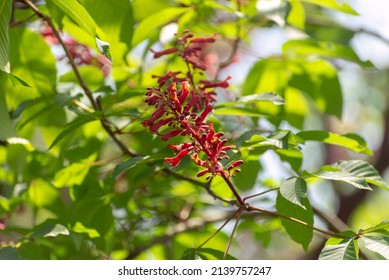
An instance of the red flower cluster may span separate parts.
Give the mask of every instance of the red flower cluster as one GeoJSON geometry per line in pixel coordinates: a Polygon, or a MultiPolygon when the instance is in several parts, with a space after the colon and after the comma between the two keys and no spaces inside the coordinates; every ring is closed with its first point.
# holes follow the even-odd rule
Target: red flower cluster
{"type": "Polygon", "coordinates": [[[174,73],[170,71],[164,75],[160,76],[152,76],[158,79],[159,87],[164,86],[169,81],[180,83],[184,81],[189,81],[193,88],[194,92],[202,97],[199,104],[195,107],[198,111],[207,104],[216,101],[216,93],[213,89],[217,87],[222,88],[226,88],[229,86],[228,81],[232,77],[228,76],[225,80],[216,82],[214,81],[200,80],[196,86],[193,75],[195,71],[199,71],[201,75],[203,71],[207,70],[206,63],[203,59],[202,50],[205,44],[214,43],[216,38],[212,37],[206,37],[192,38],[195,36],[188,31],[185,31],[183,35],[178,37],[173,47],[162,51],[157,51],[151,50],[154,54],[154,58],[158,58],[165,55],[176,54],[181,57],[188,67],[188,72],[184,75],[179,71],[174,73]]]}
{"type": "Polygon", "coordinates": [[[154,76],[158,81],[159,86],[155,88],[147,88],[146,101],[149,106],[154,106],[157,110],[142,124],[153,133],[159,136],[165,141],[177,136],[188,136],[190,141],[177,145],[168,145],[177,155],[170,158],[165,158],[165,161],[175,168],[185,156],[189,155],[196,164],[203,169],[196,175],[200,177],[208,174],[207,179],[219,174],[225,179],[239,172],[238,166],[242,164],[242,160],[234,161],[225,168],[220,162],[224,159],[228,159],[227,151],[233,147],[227,145],[227,139],[222,138],[223,132],[215,132],[213,123],[206,123],[205,119],[213,109],[212,103],[216,100],[215,88],[225,88],[229,87],[228,80],[232,78],[228,76],[224,81],[215,81],[201,80],[195,84],[193,74],[196,70],[202,73],[206,68],[200,57],[201,45],[215,42],[214,37],[194,38],[191,32],[186,32],[177,39],[174,47],[159,52],[153,51],[155,58],[170,54],[176,53],[184,60],[188,67],[187,75],[181,75],[181,72],[169,72],[162,76],[154,76]]]}
{"type": "Polygon", "coordinates": [[[220,162],[223,159],[228,159],[227,152],[232,147],[227,145],[227,139],[222,139],[223,133],[221,132],[216,133],[212,123],[206,124],[205,119],[214,107],[208,103],[201,112],[197,112],[196,105],[199,101],[199,96],[190,91],[188,81],[183,81],[179,90],[174,82],[164,90],[160,88],[148,88],[146,102],[151,106],[155,106],[156,109],[149,119],[143,121],[143,125],[149,128],[149,130],[159,136],[165,141],[171,138],[179,135],[184,136],[189,136],[190,141],[182,144],[169,146],[177,155],[170,158],[165,158],[165,161],[174,167],[178,165],[184,156],[190,155],[196,164],[204,168],[196,175],[200,177],[208,173],[211,174],[207,178],[217,175],[231,176],[240,171],[235,168],[242,164],[243,160],[239,160],[232,163],[225,169],[220,162]]]}

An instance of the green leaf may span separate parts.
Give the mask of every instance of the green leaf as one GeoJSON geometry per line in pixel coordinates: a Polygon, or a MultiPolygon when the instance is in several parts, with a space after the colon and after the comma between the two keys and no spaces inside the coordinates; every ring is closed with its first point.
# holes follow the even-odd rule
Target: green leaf
{"type": "Polygon", "coordinates": [[[11,46],[10,53],[10,59],[12,66],[12,74],[24,81],[24,83],[16,81],[17,79],[11,78],[11,83],[6,83],[7,100],[7,104],[12,111],[15,108],[24,101],[44,96],[54,95],[56,89],[57,73],[54,55],[47,43],[41,35],[26,28],[22,27],[15,27],[10,30],[10,42],[11,46]],[[29,87],[24,86],[28,83],[29,87]]]}
{"type": "Polygon", "coordinates": [[[226,107],[224,108],[220,108],[214,109],[214,114],[217,115],[228,115],[241,116],[260,117],[266,115],[266,113],[261,112],[257,110],[240,107],[226,107]]]}
{"type": "Polygon", "coordinates": [[[284,227],[292,240],[302,245],[306,252],[313,236],[313,230],[312,228],[314,220],[313,215],[313,211],[309,201],[306,196],[302,201],[302,203],[305,209],[300,206],[293,203],[283,197],[279,191],[278,193],[276,203],[276,207],[278,214],[298,220],[302,222],[298,222],[281,217],[281,222],[284,227]]]}
{"type": "Polygon", "coordinates": [[[327,8],[332,9],[336,11],[343,12],[352,15],[358,15],[358,13],[347,4],[342,1],[332,0],[300,0],[303,2],[309,3],[321,6],[327,8]]]}
{"type": "Polygon", "coordinates": [[[5,142],[7,138],[11,137],[16,135],[16,131],[9,115],[8,112],[9,111],[5,103],[5,99],[3,95],[4,94],[0,92],[0,128],[1,126],[0,133],[0,140],[5,142]]]}
{"type": "Polygon", "coordinates": [[[333,166],[342,170],[342,171],[349,172],[352,174],[362,177],[369,183],[377,186],[389,191],[389,187],[387,183],[381,177],[378,172],[372,165],[365,161],[361,160],[350,160],[348,161],[340,161],[334,165],[333,166]]]}
{"type": "Polygon", "coordinates": [[[241,144],[245,147],[249,146],[248,147],[252,148],[257,147],[272,147],[282,149],[289,149],[297,147],[303,141],[289,130],[278,130],[266,136],[262,133],[258,134],[255,134],[255,131],[250,132],[250,134],[245,134],[244,137],[248,137],[251,136],[249,140],[241,144]]]}
{"type": "Polygon", "coordinates": [[[0,260],[21,260],[22,258],[19,254],[17,250],[15,248],[11,247],[2,247],[4,248],[0,248],[0,260]]]}
{"type": "Polygon", "coordinates": [[[85,31],[92,37],[96,37],[96,24],[92,17],[89,14],[81,4],[76,0],[48,0],[46,1],[51,2],[56,5],[68,16],[75,22],[85,31]]]}
{"type": "Polygon", "coordinates": [[[296,148],[292,149],[275,149],[276,154],[277,153],[281,160],[289,163],[294,171],[298,173],[301,167],[303,159],[303,155],[300,149],[296,148]]]}
{"type": "Polygon", "coordinates": [[[81,222],[77,221],[74,226],[73,225],[72,231],[78,233],[82,233],[87,234],[89,238],[96,238],[100,237],[100,235],[98,231],[96,229],[85,227],[81,222]]]}
{"type": "Polygon", "coordinates": [[[359,189],[372,190],[369,186],[364,178],[346,171],[343,171],[339,169],[326,166],[324,166],[317,171],[309,173],[305,172],[304,174],[303,172],[303,177],[308,178],[312,175],[317,177],[320,178],[329,180],[340,181],[348,183],[359,189]]]}
{"type": "Polygon", "coordinates": [[[132,40],[134,21],[133,16],[132,5],[131,1],[114,0],[106,1],[83,0],[83,4],[85,8],[90,14],[93,18],[100,29],[104,30],[104,38],[112,43],[113,42],[124,42],[130,49],[132,40]]]}
{"type": "MultiPolygon", "coordinates": [[[[200,259],[207,260],[213,259],[214,260],[223,260],[224,252],[213,248],[200,248],[198,249],[194,248],[190,248],[185,251],[183,255],[182,259],[189,260],[193,260],[197,258],[195,257],[200,257],[200,259]]],[[[226,255],[226,260],[235,260],[237,259],[229,254],[226,255]]]]}
{"type": "Polygon", "coordinates": [[[23,242],[19,248],[18,246],[18,252],[20,256],[24,259],[31,260],[41,260],[45,259],[43,256],[42,252],[42,248],[41,245],[39,245],[33,242],[23,242]]]}
{"type": "Polygon", "coordinates": [[[389,259],[389,237],[387,236],[364,236],[361,238],[365,245],[368,250],[378,253],[386,259],[389,259]]]}
{"type": "Polygon", "coordinates": [[[281,61],[270,58],[266,59],[262,59],[257,62],[253,66],[250,70],[246,78],[242,91],[243,95],[249,95],[256,92],[268,92],[281,93],[286,86],[290,77],[290,73],[288,70],[284,61],[281,61]]]}
{"type": "Polygon", "coordinates": [[[291,25],[295,26],[299,29],[304,30],[305,28],[305,13],[304,8],[300,0],[289,0],[290,6],[291,4],[291,9],[287,17],[287,22],[291,25]]]}
{"type": "Polygon", "coordinates": [[[91,166],[90,163],[94,160],[95,156],[93,153],[90,157],[85,159],[81,162],[77,162],[73,163],[66,167],[58,171],[55,175],[53,181],[54,186],[58,188],[67,187],[71,188],[75,185],[79,185],[83,182],[85,178],[88,173],[91,166]]]}
{"type": "Polygon", "coordinates": [[[97,120],[92,116],[87,115],[85,116],[80,116],[73,121],[67,124],[63,131],[56,137],[52,143],[49,148],[50,149],[53,147],[64,138],[71,133],[85,124],[89,122],[97,120]]]}
{"type": "Polygon", "coordinates": [[[42,179],[37,178],[30,183],[28,190],[28,196],[31,203],[35,206],[39,208],[45,207],[47,208],[57,202],[60,196],[60,195],[57,189],[56,189],[51,185],[47,182],[42,179]]]}
{"type": "Polygon", "coordinates": [[[316,40],[310,39],[306,39],[302,40],[291,40],[286,42],[283,46],[283,53],[289,56],[300,56],[304,58],[311,57],[315,55],[319,57],[330,58],[338,58],[350,61],[358,64],[364,67],[372,67],[373,65],[369,62],[362,61],[357,55],[351,47],[331,42],[321,42],[316,40]]]}
{"type": "Polygon", "coordinates": [[[267,102],[271,102],[276,105],[281,105],[285,104],[284,99],[280,96],[276,94],[270,92],[266,92],[266,93],[247,95],[246,95],[233,102],[224,103],[216,105],[215,108],[219,108],[230,107],[235,106],[239,104],[248,104],[266,101],[267,102]]]}
{"type": "Polygon", "coordinates": [[[117,165],[114,170],[112,174],[112,177],[116,178],[119,174],[125,171],[134,167],[140,162],[148,158],[148,157],[137,156],[128,160],[117,165]]]}
{"type": "Polygon", "coordinates": [[[3,0],[0,4],[0,71],[3,71],[7,73],[10,73],[9,50],[10,49],[9,44],[9,35],[8,30],[12,12],[12,0],[3,0]]]}
{"type": "Polygon", "coordinates": [[[142,20],[136,28],[134,32],[132,43],[133,47],[137,45],[148,38],[149,38],[157,32],[161,26],[169,22],[185,13],[189,9],[184,7],[172,7],[170,8],[164,9],[156,13],[152,14],[146,18],[142,20]]]}
{"type": "Polygon", "coordinates": [[[56,220],[52,219],[49,219],[34,228],[33,232],[29,237],[33,238],[44,237],[55,237],[59,235],[68,235],[70,234],[67,228],[61,224],[56,220]]]}
{"type": "Polygon", "coordinates": [[[257,159],[256,161],[245,161],[245,163],[238,168],[242,171],[236,175],[237,176],[233,178],[233,180],[239,189],[243,191],[250,190],[255,186],[256,180],[258,176],[259,171],[261,170],[261,166],[257,159]]]}
{"type": "Polygon", "coordinates": [[[300,137],[306,141],[319,141],[324,143],[331,144],[344,147],[349,149],[355,152],[369,154],[367,155],[372,155],[372,151],[368,147],[364,139],[356,134],[349,134],[341,135],[334,133],[326,131],[318,130],[313,130],[309,131],[303,131],[295,134],[300,137]]]}
{"type": "Polygon", "coordinates": [[[389,232],[389,220],[386,220],[373,227],[361,231],[361,234],[363,234],[375,232],[380,232],[384,231],[389,232]]]}
{"type": "Polygon", "coordinates": [[[9,79],[13,85],[13,86],[20,85],[27,87],[31,87],[30,85],[23,80],[16,76],[11,73],[6,73],[9,79]]]}
{"type": "Polygon", "coordinates": [[[356,243],[357,241],[352,237],[348,237],[344,239],[338,244],[334,245],[326,245],[323,249],[321,253],[320,252],[319,260],[357,260],[358,258],[358,247],[356,243]]]}
{"type": "Polygon", "coordinates": [[[87,33],[92,37],[95,38],[96,42],[97,49],[109,59],[111,60],[109,47],[109,43],[99,40],[97,34],[97,26],[95,22],[86,9],[76,0],[47,0],[52,3],[53,3],[59,7],[65,14],[75,22],[87,33]]]}
{"type": "MultiPolygon", "coordinates": [[[[333,115],[339,118],[342,116],[343,100],[341,88],[336,68],[327,61],[320,59],[313,59],[292,59],[288,61],[288,70],[293,73],[289,82],[289,87],[296,89],[305,94],[304,98],[311,103],[312,99],[320,112],[333,115]]],[[[289,110],[293,112],[293,107],[299,105],[292,99],[285,96],[286,102],[286,110],[289,110]]]]}
{"type": "Polygon", "coordinates": [[[283,197],[289,201],[305,209],[305,207],[303,204],[305,198],[307,194],[307,185],[304,179],[298,177],[294,177],[283,181],[283,182],[280,188],[280,192],[283,197]]]}

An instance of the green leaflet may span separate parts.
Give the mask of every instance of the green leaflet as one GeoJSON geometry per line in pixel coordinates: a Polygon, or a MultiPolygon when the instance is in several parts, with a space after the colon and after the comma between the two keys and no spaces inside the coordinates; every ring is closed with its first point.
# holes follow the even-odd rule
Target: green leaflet
{"type": "Polygon", "coordinates": [[[271,102],[276,105],[281,105],[285,104],[285,103],[284,99],[280,96],[274,93],[268,92],[264,93],[263,93],[248,95],[243,96],[233,102],[224,103],[216,105],[215,108],[216,109],[235,106],[241,104],[250,104],[258,102],[265,102],[263,101],[271,102]]]}
{"type": "Polygon", "coordinates": [[[373,227],[361,231],[361,234],[363,234],[375,232],[380,232],[385,231],[389,233],[389,220],[386,220],[373,227]]]}
{"type": "Polygon", "coordinates": [[[321,253],[320,252],[319,260],[357,260],[358,258],[358,253],[359,249],[358,247],[357,240],[354,240],[354,237],[348,237],[341,240],[340,243],[332,245],[326,245],[323,249],[321,253]]]}
{"type": "Polygon", "coordinates": [[[389,237],[387,236],[363,236],[361,239],[364,243],[367,249],[369,249],[369,250],[377,253],[384,257],[385,259],[389,259],[389,237]]]}
{"type": "Polygon", "coordinates": [[[371,190],[371,189],[368,183],[375,185],[389,191],[389,185],[383,180],[374,167],[367,162],[362,160],[351,160],[347,161],[340,161],[330,166],[325,166],[321,167],[318,171],[312,172],[303,172],[303,178],[309,178],[314,176],[319,178],[338,181],[342,181],[350,184],[357,188],[371,190]]]}
{"type": "Polygon", "coordinates": [[[307,194],[307,185],[304,179],[298,177],[294,177],[288,179],[283,182],[280,188],[280,192],[283,197],[289,201],[305,209],[306,209],[303,203],[305,198],[307,194]]]}
{"type": "Polygon", "coordinates": [[[344,147],[358,153],[364,153],[368,155],[372,155],[372,151],[368,148],[367,144],[363,138],[355,134],[349,134],[341,135],[331,132],[319,130],[312,130],[308,131],[303,131],[295,134],[300,137],[306,141],[319,141],[324,143],[331,144],[344,147]]]}
{"type": "Polygon", "coordinates": [[[276,203],[276,208],[278,213],[284,216],[287,216],[299,221],[301,222],[292,221],[281,217],[281,222],[284,227],[291,238],[296,242],[302,245],[306,252],[312,239],[313,235],[313,230],[312,228],[314,220],[313,215],[313,211],[309,201],[306,197],[302,199],[302,203],[304,208],[296,204],[291,202],[283,197],[279,191],[278,193],[276,203]]]}

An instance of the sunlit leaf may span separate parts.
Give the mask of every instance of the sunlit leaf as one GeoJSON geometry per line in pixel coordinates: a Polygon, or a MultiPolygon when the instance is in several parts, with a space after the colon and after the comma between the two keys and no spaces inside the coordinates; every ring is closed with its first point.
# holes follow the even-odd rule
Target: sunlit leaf
{"type": "Polygon", "coordinates": [[[182,7],[172,7],[160,11],[157,13],[153,14],[142,20],[139,24],[135,29],[132,42],[133,47],[155,34],[161,26],[180,16],[188,10],[188,8],[182,7]]]}
{"type": "Polygon", "coordinates": [[[267,101],[267,102],[271,102],[276,105],[282,105],[285,103],[282,97],[278,95],[273,93],[267,92],[268,93],[254,94],[250,95],[246,95],[233,102],[224,103],[216,105],[215,107],[216,109],[226,107],[230,107],[235,106],[239,104],[248,104],[267,101]]]}
{"type": "Polygon", "coordinates": [[[294,177],[284,181],[281,185],[280,190],[281,195],[286,199],[291,202],[305,209],[304,202],[304,198],[306,197],[307,193],[307,185],[304,179],[298,177],[294,177]]]}
{"type": "Polygon", "coordinates": [[[89,237],[90,238],[95,238],[100,237],[100,236],[99,232],[95,229],[91,228],[89,228],[85,226],[80,222],[76,222],[76,223],[71,230],[74,232],[87,234],[89,237]]]}
{"type": "Polygon", "coordinates": [[[336,164],[333,166],[340,169],[343,171],[348,172],[364,178],[369,183],[377,186],[382,188],[386,190],[389,190],[389,185],[382,178],[379,174],[377,170],[369,163],[365,161],[361,160],[350,160],[346,161],[340,161],[336,164]]]}
{"type": "Polygon", "coordinates": [[[96,155],[92,155],[86,159],[81,162],[75,162],[60,170],[55,174],[53,182],[54,186],[58,188],[67,187],[71,188],[75,185],[80,185],[84,180],[84,179],[88,173],[91,166],[90,164],[94,159],[96,155]]]}
{"type": "Polygon", "coordinates": [[[352,173],[340,170],[335,168],[333,169],[329,169],[323,166],[320,170],[313,172],[308,173],[304,173],[304,177],[308,177],[312,176],[312,175],[320,178],[329,180],[340,181],[348,183],[359,189],[372,190],[369,186],[364,178],[360,176],[352,174],[352,173]]]}
{"type": "Polygon", "coordinates": [[[307,39],[302,40],[293,40],[289,41],[283,45],[283,51],[285,54],[305,57],[309,57],[316,56],[330,58],[338,58],[354,62],[362,66],[367,67],[372,67],[373,65],[369,62],[365,62],[360,59],[351,47],[346,46],[329,42],[318,42],[317,40],[307,39]]]}
{"type": "Polygon", "coordinates": [[[300,0],[289,0],[290,6],[291,4],[291,9],[287,17],[287,22],[291,25],[295,26],[299,29],[304,30],[305,28],[305,13],[304,8],[300,0]]]}
{"type": "Polygon", "coordinates": [[[224,108],[217,108],[214,110],[214,114],[217,115],[228,115],[241,116],[260,117],[266,115],[266,113],[263,113],[257,110],[241,107],[226,107],[224,108]]]}
{"type": "Polygon", "coordinates": [[[369,154],[367,155],[372,155],[372,151],[368,148],[367,144],[363,138],[355,134],[349,134],[341,135],[331,132],[319,130],[312,130],[308,131],[303,131],[295,134],[300,137],[306,141],[319,141],[324,143],[331,144],[344,147],[349,149],[355,152],[369,154]]]}
{"type": "Polygon", "coordinates": [[[361,239],[364,243],[367,249],[368,249],[379,254],[385,258],[385,259],[389,259],[389,237],[387,236],[363,236],[361,239]]]}
{"type": "Polygon", "coordinates": [[[373,227],[371,227],[365,230],[362,230],[361,233],[364,234],[374,232],[380,232],[384,231],[389,232],[389,220],[386,220],[373,227]]]}
{"type": "Polygon", "coordinates": [[[357,15],[359,14],[346,3],[341,1],[333,0],[302,0],[300,1],[305,2],[321,6],[327,8],[332,9],[336,11],[347,13],[353,15],[357,15]]]}
{"type": "Polygon", "coordinates": [[[338,244],[334,245],[326,245],[321,252],[319,258],[319,260],[357,260],[358,258],[358,251],[357,253],[358,248],[356,244],[357,241],[352,237],[348,237],[344,239],[338,244]]]}

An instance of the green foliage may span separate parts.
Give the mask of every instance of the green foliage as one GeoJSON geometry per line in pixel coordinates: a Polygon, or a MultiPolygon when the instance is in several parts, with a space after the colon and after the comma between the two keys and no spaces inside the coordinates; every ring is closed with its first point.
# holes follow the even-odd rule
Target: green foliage
{"type": "Polygon", "coordinates": [[[9,57],[9,44],[8,25],[9,21],[10,21],[12,9],[11,8],[12,4],[12,0],[1,1],[3,2],[0,5],[0,71],[3,71],[8,73],[10,72],[9,57]]]}
{"type": "MultiPolygon", "coordinates": [[[[314,197],[330,191],[340,202],[350,193],[372,191],[376,185],[383,192],[368,192],[377,195],[389,190],[388,183],[380,176],[384,173],[380,157],[386,157],[384,148],[370,147],[364,130],[341,124],[356,101],[345,94],[342,76],[351,64],[361,72],[374,66],[369,62],[361,60],[350,44],[351,39],[357,32],[337,24],[329,10],[356,16],[356,12],[348,5],[339,1],[303,0],[282,1],[277,11],[269,13],[256,8],[257,1],[231,1],[163,0],[108,1],[98,0],[46,0],[33,9],[12,7],[12,0],[4,0],[0,7],[0,259],[183,259],[296,258],[321,248],[320,260],[353,260],[361,258],[389,259],[389,220],[342,232],[330,217],[337,214],[322,215],[314,197]],[[162,94],[170,93],[166,101],[175,104],[175,112],[183,112],[189,100],[177,101],[183,91],[185,78],[193,90],[207,91],[211,97],[205,114],[203,98],[193,101],[200,111],[192,111],[180,121],[194,121],[203,135],[174,130],[175,137],[162,140],[160,136],[172,129],[183,129],[177,124],[154,126],[144,122],[154,113],[155,120],[163,120],[169,112],[148,108],[144,95],[158,84],[157,78],[167,74],[171,79],[160,78],[162,94]],[[266,56],[254,48],[257,31],[272,31],[277,24],[277,30],[285,33],[285,43],[266,56]],[[290,29],[298,29],[304,39],[286,39],[290,29]],[[180,163],[173,168],[163,159],[179,157],[180,163]],[[186,43],[176,44],[177,37],[189,34],[185,30],[192,32],[186,43]],[[241,81],[227,76],[235,73],[242,74],[241,81]],[[250,256],[243,248],[253,248],[250,256]],[[205,153],[206,148],[220,153],[205,153]],[[252,62],[246,64],[245,56],[249,56],[252,62]],[[218,165],[206,165],[213,159],[218,165]],[[316,150],[309,151],[312,141],[316,150]],[[355,188],[344,189],[345,183],[355,188]],[[171,86],[175,74],[177,84],[171,86]],[[326,184],[316,184],[325,179],[326,184]]],[[[381,108],[372,114],[376,116],[385,110],[384,94],[375,100],[369,96],[387,86],[381,79],[366,90],[369,95],[355,94],[361,103],[355,110],[381,108]]],[[[373,132],[373,138],[386,134],[373,132]]]]}

